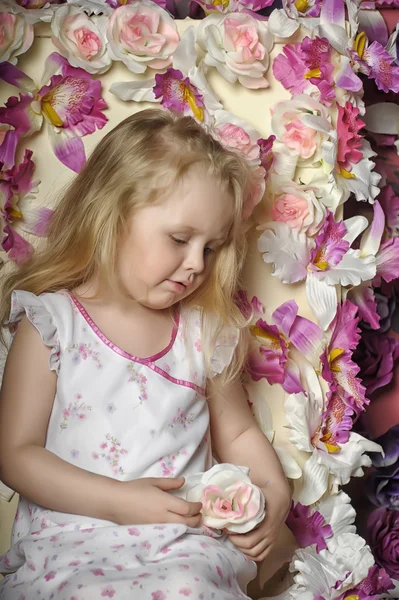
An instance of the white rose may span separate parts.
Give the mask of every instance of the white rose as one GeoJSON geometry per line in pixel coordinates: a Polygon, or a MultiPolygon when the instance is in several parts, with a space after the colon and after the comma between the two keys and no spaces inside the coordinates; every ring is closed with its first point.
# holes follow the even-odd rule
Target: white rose
{"type": "Polygon", "coordinates": [[[269,84],[264,76],[269,64],[269,54],[273,46],[273,36],[269,33],[266,23],[256,19],[247,13],[232,13],[225,15],[211,14],[202,21],[198,29],[198,42],[205,51],[205,63],[216,68],[225,79],[232,83],[238,80],[243,86],[252,89],[266,88],[269,84]]]}
{"type": "Polygon", "coordinates": [[[186,477],[185,485],[178,491],[178,495],[191,502],[202,502],[202,523],[209,528],[224,529],[238,533],[245,533],[250,531],[265,518],[265,499],[260,489],[252,483],[248,476],[249,468],[241,467],[230,464],[218,464],[205,472],[186,477]]]}
{"type": "Polygon", "coordinates": [[[111,59],[107,52],[106,29],[108,21],[108,16],[95,16],[89,17],[77,7],[69,5],[65,5],[60,7],[56,13],[51,24],[52,34],[52,42],[73,67],[81,68],[92,74],[97,73],[101,74],[108,70],[111,65],[111,59]]]}
{"type": "Polygon", "coordinates": [[[27,51],[32,45],[34,37],[34,28],[32,24],[27,24],[22,16],[10,13],[0,12],[0,62],[7,61],[16,66],[17,62],[17,57],[27,51]]]}
{"type": "Polygon", "coordinates": [[[133,4],[121,6],[114,11],[110,17],[107,33],[109,44],[109,53],[114,60],[122,61],[131,72],[138,73],[144,73],[148,67],[159,70],[168,67],[172,61],[172,56],[179,43],[179,37],[175,23],[168,13],[154,3],[147,0],[141,0],[133,4]]]}

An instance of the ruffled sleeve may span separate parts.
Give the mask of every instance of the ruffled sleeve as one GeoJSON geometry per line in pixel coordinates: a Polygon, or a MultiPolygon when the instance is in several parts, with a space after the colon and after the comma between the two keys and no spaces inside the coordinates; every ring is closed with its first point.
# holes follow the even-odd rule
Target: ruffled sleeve
{"type": "Polygon", "coordinates": [[[211,365],[213,376],[215,376],[223,372],[226,367],[231,363],[233,356],[239,340],[239,330],[231,327],[227,327],[222,330],[217,339],[215,345],[211,360],[211,365]]]}
{"type": "Polygon", "coordinates": [[[5,326],[10,330],[11,334],[15,333],[18,324],[25,314],[30,322],[38,331],[44,344],[51,348],[49,360],[49,369],[58,372],[60,364],[60,348],[57,328],[53,317],[43,300],[39,297],[29,292],[17,290],[12,293],[10,317],[5,326]]]}

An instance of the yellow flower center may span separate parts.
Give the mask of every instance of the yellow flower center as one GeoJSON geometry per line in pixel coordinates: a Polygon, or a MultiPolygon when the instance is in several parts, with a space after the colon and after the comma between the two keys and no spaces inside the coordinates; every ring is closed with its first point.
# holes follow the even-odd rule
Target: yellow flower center
{"type": "Polygon", "coordinates": [[[309,7],[310,6],[308,1],[306,0],[297,0],[295,3],[295,7],[297,8],[298,12],[302,13],[306,13],[309,7]]]}
{"type": "Polygon", "coordinates": [[[319,68],[315,68],[308,71],[304,76],[305,79],[316,78],[320,78],[321,76],[321,71],[319,68]]]}
{"type": "Polygon", "coordinates": [[[229,0],[213,0],[212,5],[214,6],[218,6],[222,5],[224,9],[228,7],[229,3],[229,0]]]}
{"type": "Polygon", "coordinates": [[[197,105],[195,101],[195,97],[192,91],[191,91],[186,85],[183,93],[183,97],[185,101],[187,101],[193,114],[198,121],[203,121],[204,117],[204,113],[202,108],[197,105]]]}
{"type": "Polygon", "coordinates": [[[339,372],[341,371],[339,366],[333,364],[336,360],[338,358],[344,354],[344,349],[339,348],[335,348],[328,354],[328,359],[330,366],[331,371],[335,372],[339,372]]]}
{"type": "Polygon", "coordinates": [[[340,175],[346,179],[350,179],[355,178],[355,175],[352,173],[348,171],[342,167],[341,167],[339,171],[340,175]]]}
{"type": "Polygon", "coordinates": [[[354,50],[356,51],[360,58],[362,58],[364,52],[367,39],[366,35],[363,31],[356,36],[354,46],[354,50]]]}
{"type": "Polygon", "coordinates": [[[63,127],[63,122],[57,113],[54,109],[51,104],[52,101],[51,92],[45,96],[42,101],[42,112],[53,125],[57,127],[63,127]]]}

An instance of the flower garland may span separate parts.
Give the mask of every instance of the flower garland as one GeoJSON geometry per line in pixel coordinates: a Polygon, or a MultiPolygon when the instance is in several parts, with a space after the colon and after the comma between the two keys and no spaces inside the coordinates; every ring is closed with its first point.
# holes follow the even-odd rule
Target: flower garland
{"type": "Polygon", "coordinates": [[[280,598],[318,599],[375,598],[393,588],[390,577],[399,579],[395,549],[398,543],[398,459],[393,431],[373,442],[353,429],[375,389],[389,382],[399,350],[399,342],[386,334],[386,323],[396,297],[395,281],[399,276],[399,192],[394,183],[398,168],[378,164],[382,148],[399,149],[398,108],[395,102],[369,105],[364,90],[371,83],[384,94],[399,94],[398,26],[389,38],[374,7],[385,2],[367,3],[363,10],[352,0],[283,0],[282,8],[273,8],[271,0],[198,1],[193,10],[204,11],[198,28],[188,27],[181,38],[171,13],[180,16],[182,2],[165,0],[6,0],[0,9],[0,78],[20,91],[18,96],[11,96],[0,110],[0,186],[1,244],[7,259],[21,264],[31,256],[34,247],[21,233],[43,236],[52,211],[35,206],[38,182],[34,180],[33,152],[27,148],[22,162],[17,161],[18,151],[36,133],[45,127],[57,159],[68,168],[78,173],[87,159],[82,138],[104,127],[107,121],[100,77],[116,62],[141,78],[112,83],[109,91],[122,101],[151,102],[195,118],[225,146],[243,151],[254,172],[245,212],[258,224],[258,250],[282,284],[305,282],[306,297],[314,318],[304,318],[293,300],[284,303],[270,314],[255,297],[250,302],[244,292],[237,299],[246,315],[253,315],[251,330],[253,341],[246,382],[253,411],[265,434],[272,440],[288,477],[301,480],[287,523],[301,546],[292,559],[293,584],[280,598]],[[264,139],[256,129],[224,108],[207,77],[214,69],[228,82],[256,92],[270,87],[270,71],[292,97],[272,107],[270,136],[264,139]],[[373,453],[376,470],[367,483],[370,497],[377,507],[370,518],[366,543],[355,531],[353,510],[347,495],[337,489],[362,473],[372,462],[366,452],[373,453]],[[270,411],[252,383],[263,379],[287,392],[284,408],[290,440],[306,459],[302,468],[275,438],[270,411]],[[43,74],[34,81],[15,65],[32,46],[36,25],[49,22],[55,51],[47,57],[43,74]],[[287,41],[273,62],[270,57],[277,37],[287,41]],[[384,342],[376,349],[374,330],[379,329],[384,342]],[[355,203],[354,214],[347,217],[347,207],[355,203]]]}

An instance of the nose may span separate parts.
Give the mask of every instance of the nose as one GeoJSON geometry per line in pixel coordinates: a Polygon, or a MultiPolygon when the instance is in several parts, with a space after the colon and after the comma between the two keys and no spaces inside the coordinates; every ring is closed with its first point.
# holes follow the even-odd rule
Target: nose
{"type": "Polygon", "coordinates": [[[184,267],[188,270],[195,274],[199,274],[202,273],[205,267],[204,250],[201,244],[193,244],[189,249],[189,251],[186,257],[184,267]]]}

